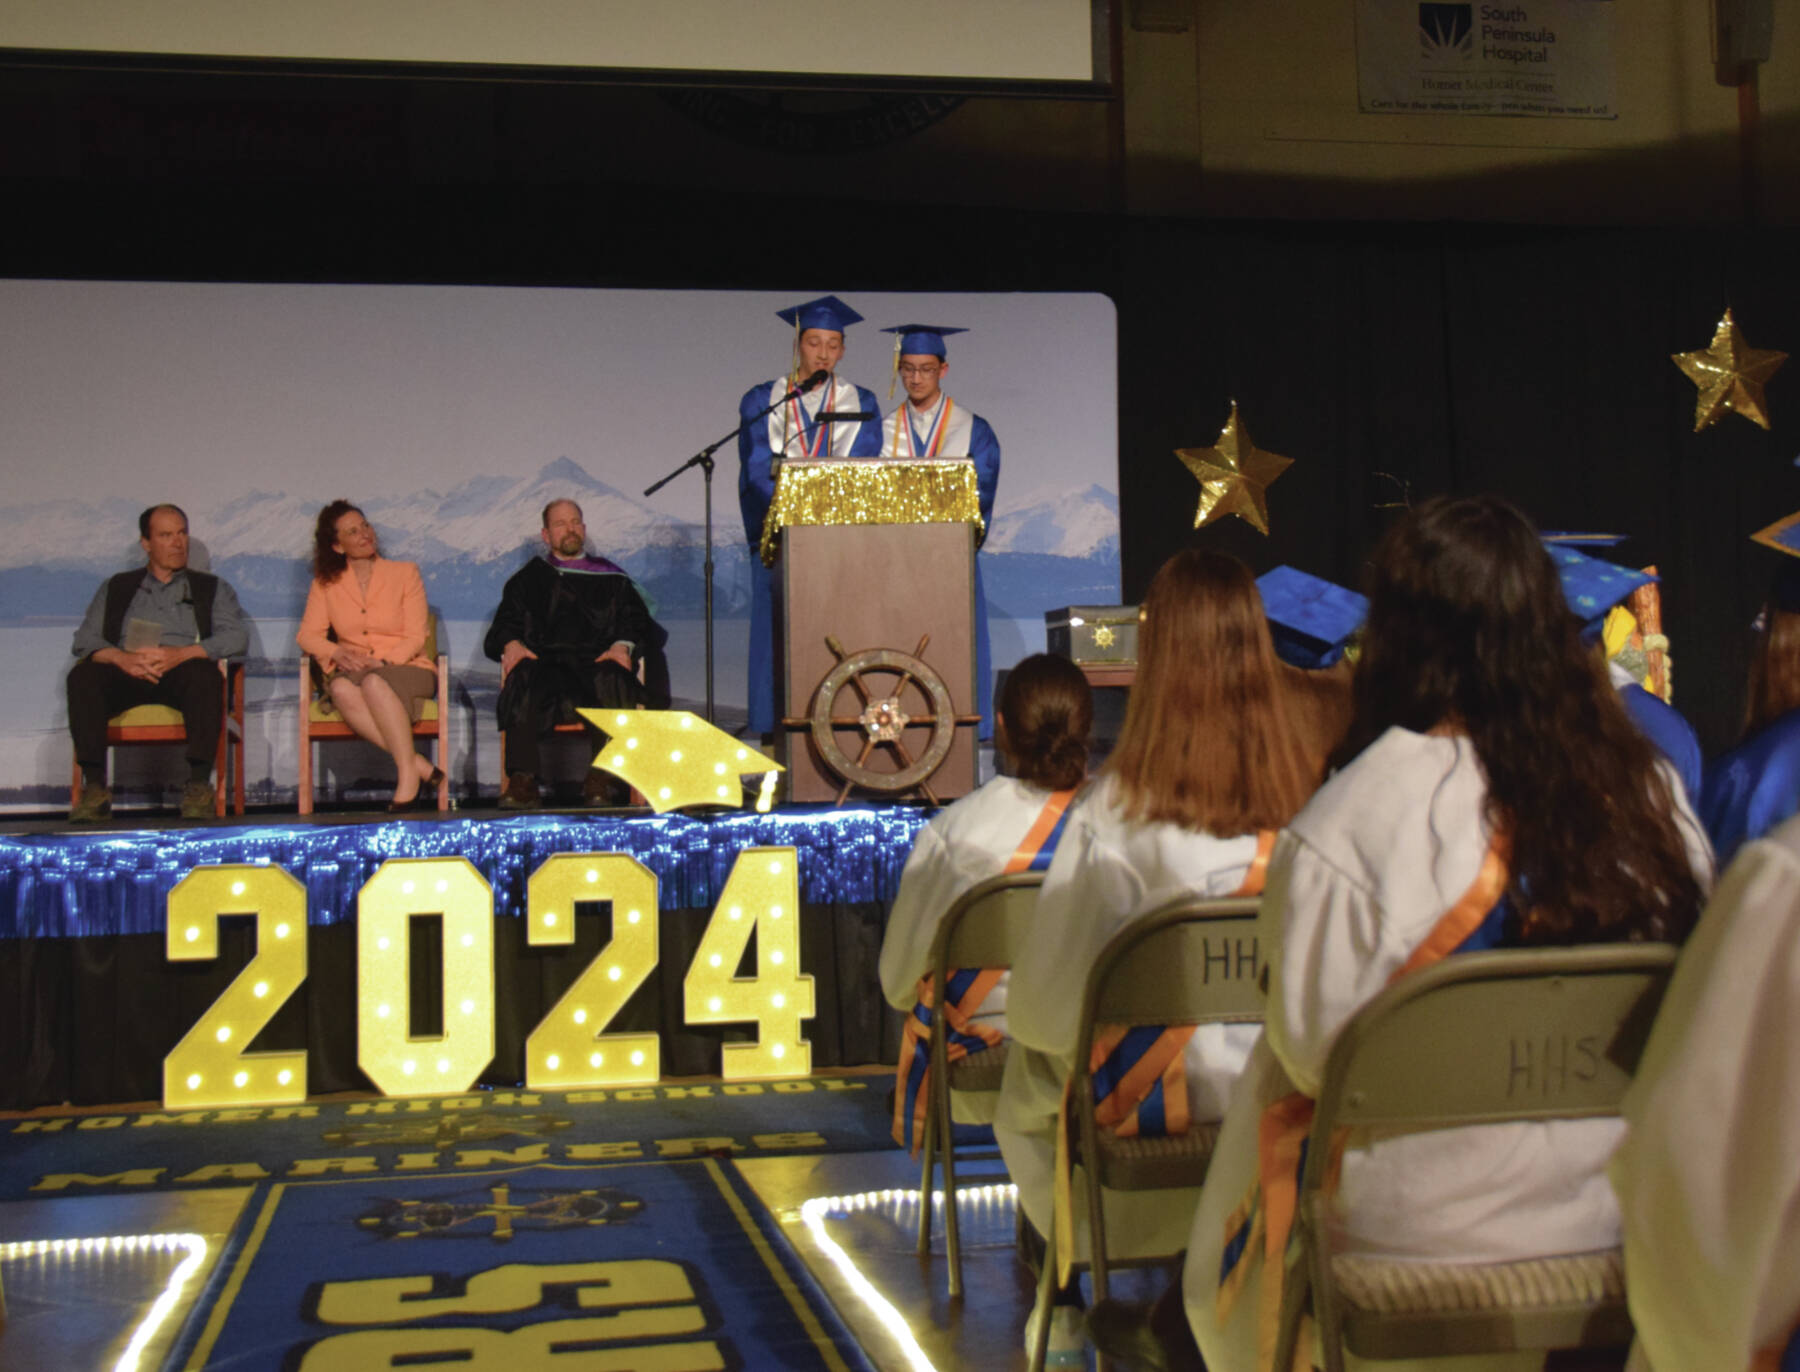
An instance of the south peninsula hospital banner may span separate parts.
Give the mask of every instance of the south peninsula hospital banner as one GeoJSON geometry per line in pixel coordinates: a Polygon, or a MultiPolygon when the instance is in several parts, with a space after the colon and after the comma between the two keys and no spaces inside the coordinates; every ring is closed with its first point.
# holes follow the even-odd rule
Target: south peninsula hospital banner
{"type": "Polygon", "coordinates": [[[1366,113],[1455,114],[1591,118],[1616,118],[1614,44],[1615,4],[1609,0],[1357,0],[1359,108],[1366,113]]]}

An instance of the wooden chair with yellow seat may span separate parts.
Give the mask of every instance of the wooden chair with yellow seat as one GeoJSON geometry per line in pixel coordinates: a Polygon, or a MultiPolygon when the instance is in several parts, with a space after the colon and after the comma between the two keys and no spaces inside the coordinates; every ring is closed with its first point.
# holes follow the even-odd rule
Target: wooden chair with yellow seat
{"type": "MultiPolygon", "coordinates": [[[[549,729],[547,738],[585,736],[589,726],[579,718],[559,718],[549,729]]],[[[501,729],[498,750],[499,769],[503,794],[510,777],[506,754],[506,732],[501,729]]],[[[625,789],[628,806],[642,807],[648,804],[639,789],[627,785],[625,789]]],[[[639,659],[635,671],[640,684],[646,680],[647,659],[639,659]]],[[[504,689],[510,673],[503,668],[499,685],[504,689]]],[[[592,771],[589,757],[590,769],[583,773],[584,790],[592,771]]],[[[641,705],[635,708],[648,708],[641,705]]]]}
{"type": "MultiPolygon", "coordinates": [[[[944,1015],[934,1013],[928,1042],[929,1064],[921,1150],[923,1162],[920,1186],[918,1253],[928,1257],[933,1216],[934,1168],[941,1166],[949,1296],[955,1299],[963,1294],[960,1230],[955,1200],[957,1155],[953,1143],[952,1094],[964,1101],[983,1096],[997,1100],[1007,1056],[1007,1041],[951,1063],[948,1058],[948,1030],[944,1015]]],[[[945,985],[952,968],[1009,969],[1028,929],[1044,874],[1041,870],[1003,874],[979,883],[958,897],[940,919],[926,968],[937,988],[945,985]]],[[[968,1153],[963,1160],[990,1158],[998,1153],[968,1153]]],[[[991,1102],[983,1111],[991,1119],[991,1102]]]]}
{"type": "MultiPolygon", "coordinates": [[[[1104,1025],[1164,1026],[1262,1022],[1264,1011],[1257,940],[1259,897],[1180,898],[1126,925],[1103,948],[1088,976],[1077,1031],[1075,1066],[1070,1078],[1067,1129],[1058,1137],[1059,1167],[1066,1151],[1071,1182],[1071,1216],[1086,1215],[1089,1240],[1089,1268],[1096,1302],[1107,1300],[1109,1269],[1171,1261],[1178,1253],[1110,1255],[1102,1202],[1104,1191],[1189,1191],[1188,1212],[1197,1203],[1220,1131],[1219,1123],[1194,1121],[1183,1134],[1165,1137],[1124,1137],[1098,1127],[1091,1060],[1092,1045],[1104,1025]]],[[[1029,1369],[1042,1372],[1047,1352],[1051,1305],[1055,1295],[1059,1236],[1052,1222],[1036,1298],[1036,1342],[1029,1352],[1029,1369]]]]}
{"type": "MultiPolygon", "coordinates": [[[[305,816],[314,811],[314,781],[313,744],[359,738],[337,713],[323,687],[323,677],[310,655],[302,652],[299,663],[299,693],[298,812],[305,816]]],[[[447,809],[449,800],[448,758],[449,688],[448,658],[438,647],[439,618],[435,613],[431,615],[423,655],[435,662],[436,687],[434,696],[418,702],[413,723],[413,737],[435,740],[435,762],[444,775],[437,787],[436,803],[439,811],[447,809]]]]}
{"type": "MultiPolygon", "coordinates": [[[[243,815],[245,807],[244,743],[244,674],[242,662],[227,659],[218,661],[225,707],[222,713],[215,763],[215,816],[223,818],[227,811],[227,792],[229,787],[232,813],[243,815]]],[[[187,742],[186,724],[180,711],[172,706],[146,703],[110,717],[107,723],[108,747],[179,744],[187,742]]],[[[80,765],[78,760],[72,762],[71,806],[79,801],[82,787],[80,765]]]]}
{"type": "Polygon", "coordinates": [[[1327,1372],[1341,1372],[1345,1349],[1366,1360],[1451,1358],[1468,1354],[1575,1348],[1624,1349],[1632,1340],[1620,1249],[1498,1263],[1399,1262],[1330,1252],[1326,1180],[1337,1130],[1420,1132],[1477,1124],[1616,1116],[1676,961],[1677,949],[1665,944],[1616,944],[1571,948],[1519,949],[1459,955],[1405,977],[1359,1010],[1339,1034],[1328,1057],[1302,1172],[1274,1366],[1289,1366],[1307,1313],[1313,1314],[1327,1372]]]}

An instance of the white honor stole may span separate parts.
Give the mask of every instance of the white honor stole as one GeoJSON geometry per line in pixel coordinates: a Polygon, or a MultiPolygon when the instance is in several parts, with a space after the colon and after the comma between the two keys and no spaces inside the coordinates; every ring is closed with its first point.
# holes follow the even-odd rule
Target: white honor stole
{"type": "MultiPolygon", "coordinates": [[[[830,423],[822,434],[816,424],[808,434],[807,426],[822,409],[832,412],[856,412],[860,409],[856,385],[833,376],[804,396],[781,405],[767,416],[770,452],[785,459],[849,456],[861,427],[860,421],[830,423]],[[800,418],[804,407],[805,421],[800,418]]],[[[772,404],[793,388],[787,377],[771,382],[769,400],[772,404]]]]}

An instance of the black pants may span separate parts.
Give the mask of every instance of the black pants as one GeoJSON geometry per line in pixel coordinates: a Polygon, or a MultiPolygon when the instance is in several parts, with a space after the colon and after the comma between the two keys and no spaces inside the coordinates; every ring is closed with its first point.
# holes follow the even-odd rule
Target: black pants
{"type": "Polygon", "coordinates": [[[133,677],[119,667],[85,659],[72,668],[66,682],[69,726],[77,761],[85,770],[105,768],[107,750],[106,733],[108,718],[127,709],[148,704],[171,706],[182,713],[186,732],[185,752],[190,764],[214,765],[224,707],[222,682],[217,664],[209,659],[193,659],[182,663],[155,682],[133,677]]]}
{"type": "Polygon", "coordinates": [[[634,709],[645,700],[645,690],[634,674],[614,662],[584,662],[545,658],[521,660],[508,675],[498,706],[499,721],[504,732],[507,771],[536,774],[539,768],[539,738],[562,722],[583,722],[591,745],[597,750],[606,736],[573,712],[580,708],[611,708],[634,709]]]}

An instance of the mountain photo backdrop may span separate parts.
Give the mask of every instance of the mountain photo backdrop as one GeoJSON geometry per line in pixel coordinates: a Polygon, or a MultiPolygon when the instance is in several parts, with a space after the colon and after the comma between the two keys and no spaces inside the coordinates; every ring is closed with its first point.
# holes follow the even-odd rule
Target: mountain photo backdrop
{"type": "MultiPolygon", "coordinates": [[[[0,498],[0,809],[51,809],[66,804],[69,752],[61,685],[74,626],[104,575],[142,562],[135,521],[145,504],[172,499],[189,512],[194,564],[225,576],[254,620],[248,667],[248,773],[252,803],[283,804],[295,795],[299,682],[293,632],[307,592],[311,529],[319,506],[341,495],[360,503],[378,530],[384,555],[418,562],[451,664],[453,789],[465,802],[497,790],[496,670],[479,645],[506,578],[537,550],[541,507],[564,496],[582,503],[593,549],[626,567],[667,629],[676,703],[699,710],[704,700],[702,480],[694,469],[648,499],[638,492],[734,426],[738,396],[785,369],[791,335],[772,312],[828,286],[783,292],[641,292],[448,287],[0,281],[0,445],[10,476],[0,498]]],[[[981,553],[997,670],[1044,646],[1043,611],[1064,605],[1116,603],[1119,587],[1114,319],[1110,302],[1095,295],[848,295],[869,321],[853,329],[840,374],[874,390],[888,411],[892,345],[877,327],[922,318],[971,330],[952,338],[945,390],[993,424],[1004,453],[994,522],[981,553]]],[[[738,516],[736,444],[720,449],[713,487],[717,716],[726,729],[742,724],[750,551],[738,516]]],[[[385,759],[358,745],[327,745],[318,753],[328,797],[382,792],[385,759]]],[[[178,770],[161,750],[115,750],[114,782],[150,801],[178,770]]]]}

